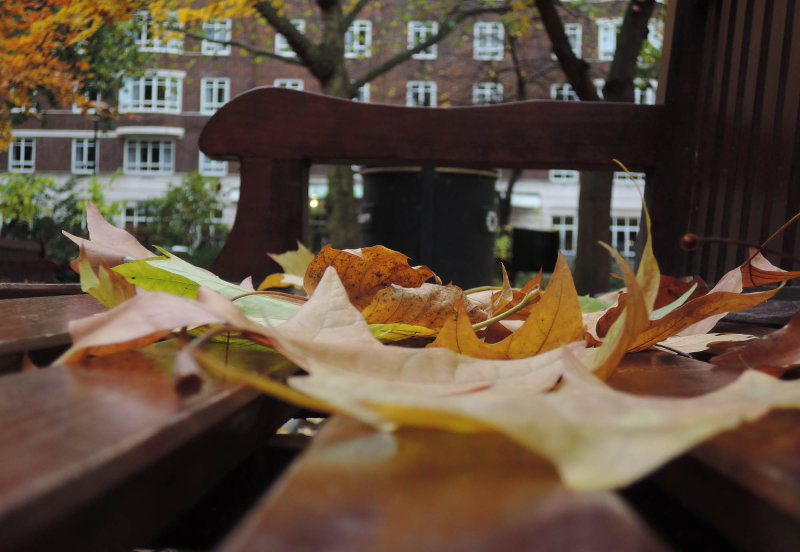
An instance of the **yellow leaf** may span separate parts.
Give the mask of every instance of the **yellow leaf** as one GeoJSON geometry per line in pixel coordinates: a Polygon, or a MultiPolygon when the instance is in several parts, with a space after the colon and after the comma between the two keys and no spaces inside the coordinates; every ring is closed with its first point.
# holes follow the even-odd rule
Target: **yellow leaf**
{"type": "Polygon", "coordinates": [[[472,329],[469,319],[460,312],[458,318],[444,327],[430,347],[443,347],[480,358],[509,359],[528,357],[583,339],[584,331],[582,316],[577,295],[569,268],[563,256],[560,255],[549,284],[521,327],[500,342],[492,344],[485,343],[477,338],[472,329]]]}

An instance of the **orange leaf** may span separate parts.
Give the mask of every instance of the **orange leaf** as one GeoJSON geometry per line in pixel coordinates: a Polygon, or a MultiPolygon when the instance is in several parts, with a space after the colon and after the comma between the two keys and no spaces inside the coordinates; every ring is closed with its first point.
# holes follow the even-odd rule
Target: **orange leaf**
{"type": "Polygon", "coordinates": [[[408,263],[408,257],[400,253],[382,246],[376,246],[353,250],[337,250],[326,245],[309,265],[304,278],[304,287],[307,293],[311,295],[324,274],[326,268],[330,266],[335,269],[346,289],[352,304],[361,310],[370,304],[378,291],[393,284],[406,288],[417,288],[432,277],[437,279],[435,275],[427,266],[411,267],[408,263]]]}
{"type": "Polygon", "coordinates": [[[726,292],[713,292],[690,301],[666,316],[656,321],[651,321],[647,329],[640,333],[628,350],[632,352],[644,350],[661,341],[678,333],[696,322],[718,314],[746,309],[761,303],[775,295],[779,289],[764,292],[748,294],[726,292]]]}

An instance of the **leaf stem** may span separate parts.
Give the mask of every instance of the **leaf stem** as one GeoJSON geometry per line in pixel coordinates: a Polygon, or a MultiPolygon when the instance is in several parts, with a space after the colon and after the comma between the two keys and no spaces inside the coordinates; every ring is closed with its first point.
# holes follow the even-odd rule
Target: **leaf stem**
{"type": "Polygon", "coordinates": [[[476,293],[484,291],[499,291],[504,288],[500,286],[496,286],[487,285],[481,286],[469,289],[464,291],[464,294],[467,295],[476,293]]]}
{"type": "Polygon", "coordinates": [[[537,289],[527,294],[519,303],[506,311],[486,320],[472,325],[473,330],[477,331],[486,327],[496,322],[498,322],[506,318],[520,310],[529,304],[532,299],[542,292],[538,289],[537,289]]]}
{"type": "Polygon", "coordinates": [[[230,299],[232,302],[245,297],[255,295],[272,295],[281,297],[286,298],[298,303],[305,303],[309,298],[301,296],[287,293],[283,292],[264,290],[258,290],[244,293],[236,296],[230,299]]]}

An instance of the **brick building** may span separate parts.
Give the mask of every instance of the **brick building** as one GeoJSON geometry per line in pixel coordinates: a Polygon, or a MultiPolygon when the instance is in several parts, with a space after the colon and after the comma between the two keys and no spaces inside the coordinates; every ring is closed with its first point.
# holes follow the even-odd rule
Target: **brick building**
{"type": "MultiPolygon", "coordinates": [[[[178,184],[184,173],[196,170],[205,175],[221,177],[227,206],[222,219],[231,222],[238,193],[238,167],[233,163],[214,162],[198,152],[197,137],[211,114],[229,99],[255,86],[272,85],[319,91],[318,84],[304,67],[265,57],[260,59],[225,45],[192,38],[161,40],[143,18],[137,47],[155,54],[153,65],[144,76],[128,79],[116,98],[102,98],[118,105],[121,115],[111,130],[102,130],[90,118],[68,109],[50,109],[44,114],[46,125],[33,119],[13,128],[14,141],[7,153],[0,154],[0,170],[37,173],[62,179],[95,174],[102,179],[114,179],[107,198],[126,201],[124,219],[116,222],[134,228],[140,221],[135,202],[162,194],[168,183],[178,184]]],[[[525,74],[525,98],[577,99],[551,52],[548,37],[537,25],[517,42],[513,57],[507,30],[496,16],[486,15],[471,21],[447,38],[361,88],[357,100],[416,106],[451,106],[518,100],[518,68],[525,74]]],[[[554,168],[550,171],[528,171],[516,185],[512,199],[512,226],[559,230],[563,252],[574,253],[577,227],[578,173],[554,168]]],[[[365,11],[354,21],[346,38],[346,55],[353,76],[438,30],[434,21],[400,19],[392,2],[383,2],[375,9],[365,11]]],[[[574,50],[589,63],[599,89],[614,52],[617,26],[627,1],[595,0],[591,10],[568,9],[565,13],[566,30],[574,50]]],[[[612,208],[614,246],[631,255],[641,206],[639,195],[626,177],[616,179],[612,208]]],[[[205,23],[206,36],[221,39],[250,37],[253,32],[268,33],[263,39],[274,54],[290,59],[293,55],[284,38],[251,21],[222,20],[205,23]]],[[[326,193],[324,171],[312,171],[311,202],[318,202],[326,193]]],[[[314,33],[315,21],[299,13],[292,23],[303,32],[314,33]]],[[[637,92],[637,101],[654,102],[654,87],[637,92]]],[[[504,191],[507,174],[501,167],[497,190],[504,191]]],[[[657,43],[658,33],[651,32],[651,42],[657,43]]]]}

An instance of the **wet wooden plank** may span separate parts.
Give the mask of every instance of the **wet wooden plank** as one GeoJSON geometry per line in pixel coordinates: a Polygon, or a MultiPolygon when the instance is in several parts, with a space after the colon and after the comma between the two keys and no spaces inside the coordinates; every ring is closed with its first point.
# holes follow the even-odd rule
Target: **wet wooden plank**
{"type": "Polygon", "coordinates": [[[644,526],[628,506],[614,493],[574,493],[564,489],[550,463],[497,434],[465,434],[405,429],[392,434],[379,432],[351,420],[335,417],[322,429],[306,452],[296,461],[275,487],[221,547],[221,552],[346,550],[355,551],[398,550],[430,551],[451,550],[485,551],[508,550],[544,551],[561,550],[665,550],[664,546],[644,526]]]}
{"type": "Polygon", "coordinates": [[[200,395],[184,400],[176,394],[165,368],[173,353],[133,351],[89,360],[71,368],[60,366],[0,377],[0,508],[0,550],[127,550],[147,543],[219,481],[265,438],[273,433],[296,409],[244,387],[208,382],[200,395]]]}
{"type": "Polygon", "coordinates": [[[68,321],[104,311],[105,307],[89,294],[39,297],[0,300],[0,355],[70,344],[70,339],[67,331],[68,321]]]}

